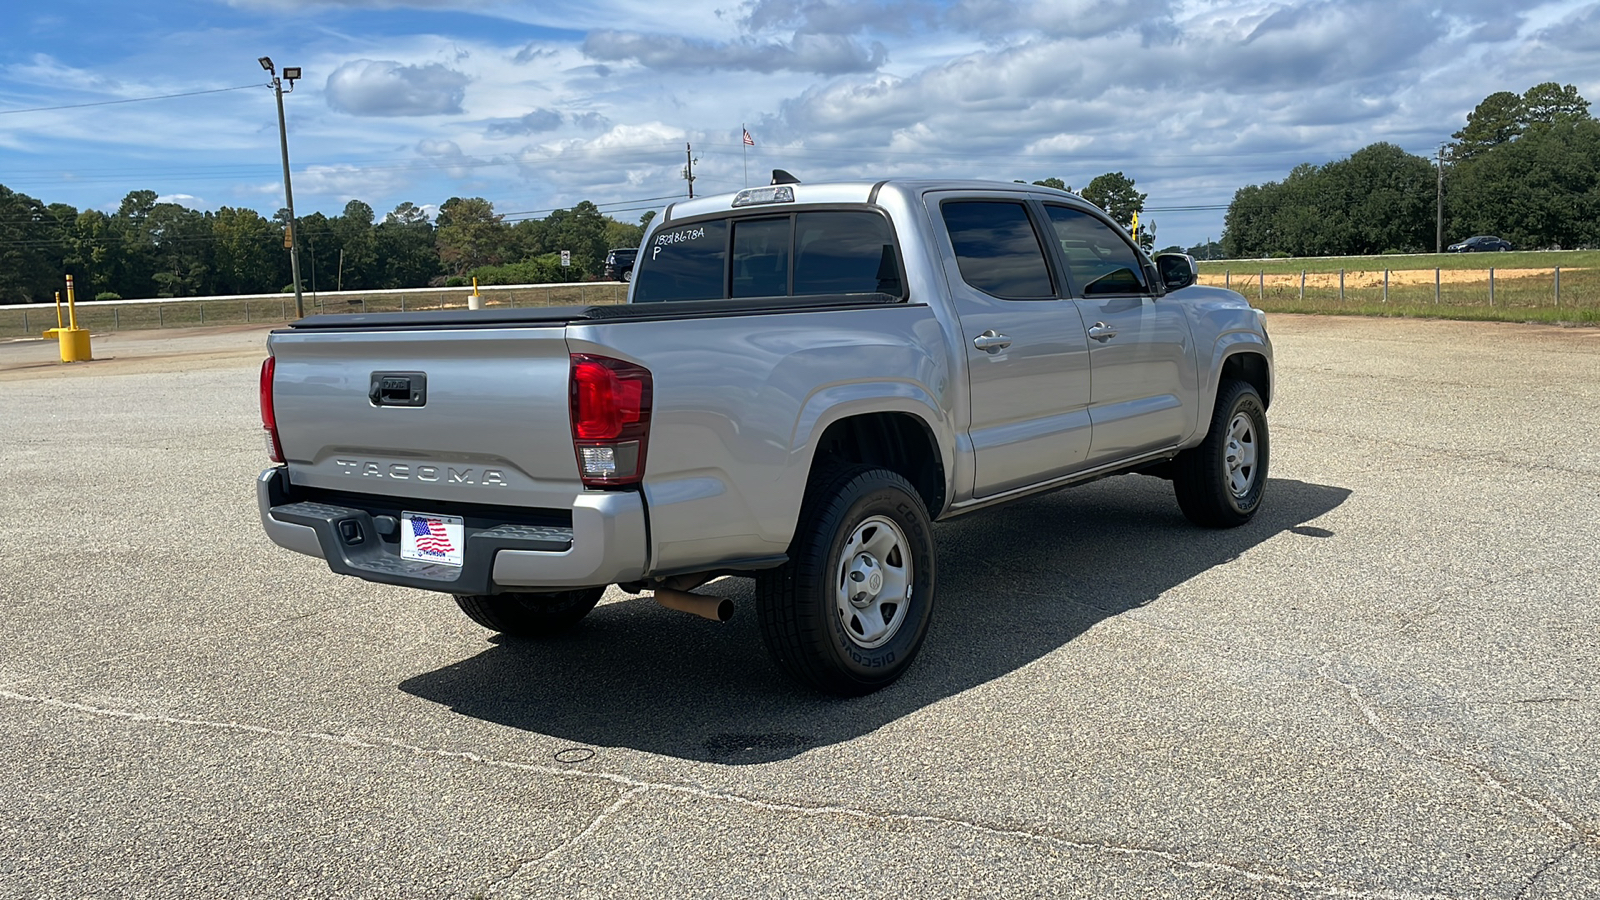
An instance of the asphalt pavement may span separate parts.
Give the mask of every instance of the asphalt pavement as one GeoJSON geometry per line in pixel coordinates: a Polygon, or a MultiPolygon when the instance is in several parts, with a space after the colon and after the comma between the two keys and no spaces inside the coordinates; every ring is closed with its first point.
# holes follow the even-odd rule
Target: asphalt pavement
{"type": "Polygon", "coordinates": [[[1120,477],[937,525],[941,584],[927,648],[903,681],[866,699],[834,700],[796,689],[769,664],[756,631],[748,580],[712,583],[742,608],[720,627],[614,590],[572,635],[546,643],[504,642],[468,621],[446,596],[362,583],[268,543],[257,522],[253,480],[267,462],[255,403],[263,328],[96,336],[96,362],[62,367],[42,341],[0,345],[0,898],[245,897],[1123,897],[1600,898],[1600,329],[1274,316],[1279,385],[1271,407],[1271,480],[1262,514],[1244,529],[1205,532],[1185,523],[1165,481],[1120,477]]]}

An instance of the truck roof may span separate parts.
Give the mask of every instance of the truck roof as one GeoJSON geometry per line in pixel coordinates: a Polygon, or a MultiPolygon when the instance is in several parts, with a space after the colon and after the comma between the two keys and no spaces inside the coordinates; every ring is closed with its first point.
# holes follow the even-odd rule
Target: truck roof
{"type": "MultiPolygon", "coordinates": [[[[1057,194],[1061,196],[1077,198],[1076,194],[1038,185],[998,181],[942,179],[891,179],[876,181],[796,183],[787,186],[793,188],[795,204],[863,204],[871,202],[876,195],[886,191],[897,192],[909,197],[933,190],[975,190],[1057,194]]],[[[671,203],[662,217],[663,222],[733,210],[733,202],[743,192],[730,192],[671,203]]]]}

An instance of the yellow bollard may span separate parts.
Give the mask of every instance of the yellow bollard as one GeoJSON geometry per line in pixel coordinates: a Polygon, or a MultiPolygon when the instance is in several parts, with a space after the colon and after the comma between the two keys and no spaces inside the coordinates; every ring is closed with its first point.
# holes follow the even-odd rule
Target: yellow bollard
{"type": "Polygon", "coordinates": [[[59,333],[65,326],[63,320],[63,316],[61,302],[61,294],[59,291],[55,293],[55,300],[57,315],[57,328],[47,329],[42,332],[42,336],[46,339],[57,338],[59,333]]]}
{"type": "Polygon", "coordinates": [[[69,274],[66,278],[67,286],[69,327],[56,329],[61,362],[89,361],[93,359],[89,330],[78,327],[75,314],[75,293],[73,276],[69,274]]]}
{"type": "Polygon", "coordinates": [[[482,297],[478,289],[478,282],[475,276],[472,280],[473,290],[472,294],[468,294],[468,306],[469,310],[480,310],[482,307],[482,297]]]}

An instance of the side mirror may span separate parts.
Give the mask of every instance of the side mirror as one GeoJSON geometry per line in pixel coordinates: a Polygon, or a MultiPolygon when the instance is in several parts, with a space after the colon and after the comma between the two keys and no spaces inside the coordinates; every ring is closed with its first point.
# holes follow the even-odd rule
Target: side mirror
{"type": "Polygon", "coordinates": [[[1185,254],[1165,253],[1157,256],[1155,260],[1163,284],[1168,292],[1176,291],[1197,283],[1198,279],[1198,266],[1193,258],[1185,254]]]}

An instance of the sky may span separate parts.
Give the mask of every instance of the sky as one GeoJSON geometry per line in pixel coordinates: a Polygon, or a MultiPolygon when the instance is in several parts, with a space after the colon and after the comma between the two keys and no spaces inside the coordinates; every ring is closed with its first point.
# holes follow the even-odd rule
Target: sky
{"type": "Polygon", "coordinates": [[[1311,0],[1302,3],[1247,0],[600,0],[500,3],[471,0],[143,0],[137,3],[0,0],[0,184],[44,201],[114,211],[128,191],[147,189],[192,208],[251,207],[268,216],[284,205],[276,106],[258,57],[304,70],[285,100],[296,211],[338,214],[351,198],[367,202],[380,218],[403,201],[434,209],[451,196],[483,196],[511,221],[589,200],[624,222],[685,195],[685,145],[693,145],[697,196],[765,183],[775,166],[809,181],[918,177],[1060,179],[1081,190],[1097,174],[1118,170],[1137,182],[1161,246],[1220,239],[1226,205],[1240,186],[1282,179],[1297,163],[1325,164],[1379,140],[1431,157],[1485,95],[1556,80],[1600,101],[1600,3],[1595,0],[1311,0]]]}

